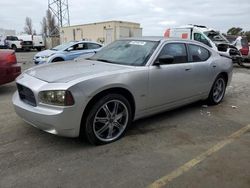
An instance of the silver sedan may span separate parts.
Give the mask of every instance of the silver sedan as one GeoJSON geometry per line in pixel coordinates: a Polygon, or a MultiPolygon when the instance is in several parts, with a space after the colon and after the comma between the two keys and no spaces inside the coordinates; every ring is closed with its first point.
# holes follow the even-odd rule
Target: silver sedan
{"type": "Polygon", "coordinates": [[[26,122],[40,129],[53,134],[70,137],[85,136],[89,142],[95,144],[104,144],[112,142],[122,137],[126,130],[133,121],[143,117],[179,107],[200,100],[205,100],[212,105],[220,103],[223,99],[225,93],[226,87],[230,82],[232,77],[232,60],[221,56],[210,48],[198,42],[185,40],[176,40],[150,37],[152,38],[136,38],[119,40],[107,46],[90,58],[85,60],[80,60],[75,62],[59,63],[48,65],[44,65],[30,69],[25,72],[16,80],[18,90],[13,97],[13,102],[17,114],[26,122]]]}

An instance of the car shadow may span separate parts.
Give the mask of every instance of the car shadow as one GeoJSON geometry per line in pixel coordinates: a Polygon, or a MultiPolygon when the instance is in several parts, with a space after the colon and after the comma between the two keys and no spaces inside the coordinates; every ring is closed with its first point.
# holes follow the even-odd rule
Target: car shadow
{"type": "Polygon", "coordinates": [[[175,128],[178,126],[175,124],[165,124],[164,122],[164,127],[160,126],[155,126],[155,124],[164,121],[169,120],[174,118],[175,119],[179,117],[180,116],[184,116],[182,115],[191,111],[199,109],[200,111],[201,106],[206,104],[206,102],[204,101],[199,101],[188,105],[187,105],[171,110],[163,112],[135,121],[128,130],[127,133],[128,137],[130,135],[137,135],[146,134],[149,132],[151,132],[162,131],[162,127],[164,130],[169,129],[175,128]]]}

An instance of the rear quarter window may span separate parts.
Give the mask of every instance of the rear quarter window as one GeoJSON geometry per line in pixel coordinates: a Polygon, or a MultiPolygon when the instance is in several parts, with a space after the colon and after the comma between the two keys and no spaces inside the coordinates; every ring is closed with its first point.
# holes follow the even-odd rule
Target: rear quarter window
{"type": "Polygon", "coordinates": [[[191,62],[200,62],[208,60],[211,55],[209,51],[210,50],[208,50],[205,48],[197,45],[189,44],[188,43],[188,48],[190,56],[191,62]]]}

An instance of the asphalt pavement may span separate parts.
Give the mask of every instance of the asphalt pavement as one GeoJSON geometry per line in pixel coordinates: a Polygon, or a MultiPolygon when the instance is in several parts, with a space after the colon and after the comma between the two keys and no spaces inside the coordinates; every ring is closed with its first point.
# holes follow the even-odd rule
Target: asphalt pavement
{"type": "MultiPolygon", "coordinates": [[[[27,124],[15,114],[11,101],[12,96],[16,89],[15,82],[0,87],[0,188],[11,187],[25,188],[34,187],[93,187],[97,188],[102,187],[115,188],[119,187],[130,188],[151,187],[192,188],[200,187],[205,188],[250,188],[250,182],[250,70],[235,66],[232,84],[228,87],[224,102],[217,106],[206,106],[205,102],[200,102],[134,122],[132,126],[121,140],[111,144],[95,147],[77,138],[73,139],[60,137],[43,132],[27,124]]],[[[22,64],[23,70],[33,66],[32,57],[37,52],[21,53],[17,54],[18,61],[22,64]]]]}

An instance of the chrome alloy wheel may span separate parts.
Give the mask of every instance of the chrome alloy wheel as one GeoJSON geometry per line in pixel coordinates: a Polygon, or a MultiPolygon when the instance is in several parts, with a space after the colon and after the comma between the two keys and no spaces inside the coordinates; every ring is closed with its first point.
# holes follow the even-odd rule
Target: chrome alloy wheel
{"type": "Polygon", "coordinates": [[[220,78],[216,80],[213,90],[213,100],[217,103],[219,103],[223,98],[225,90],[225,82],[223,78],[220,78]]]}
{"type": "Polygon", "coordinates": [[[118,138],[124,131],[125,130],[128,123],[128,117],[129,115],[127,106],[121,101],[119,100],[110,100],[100,107],[95,115],[95,117],[93,123],[93,128],[95,136],[102,141],[107,142],[113,141],[114,140],[118,138]]]}

